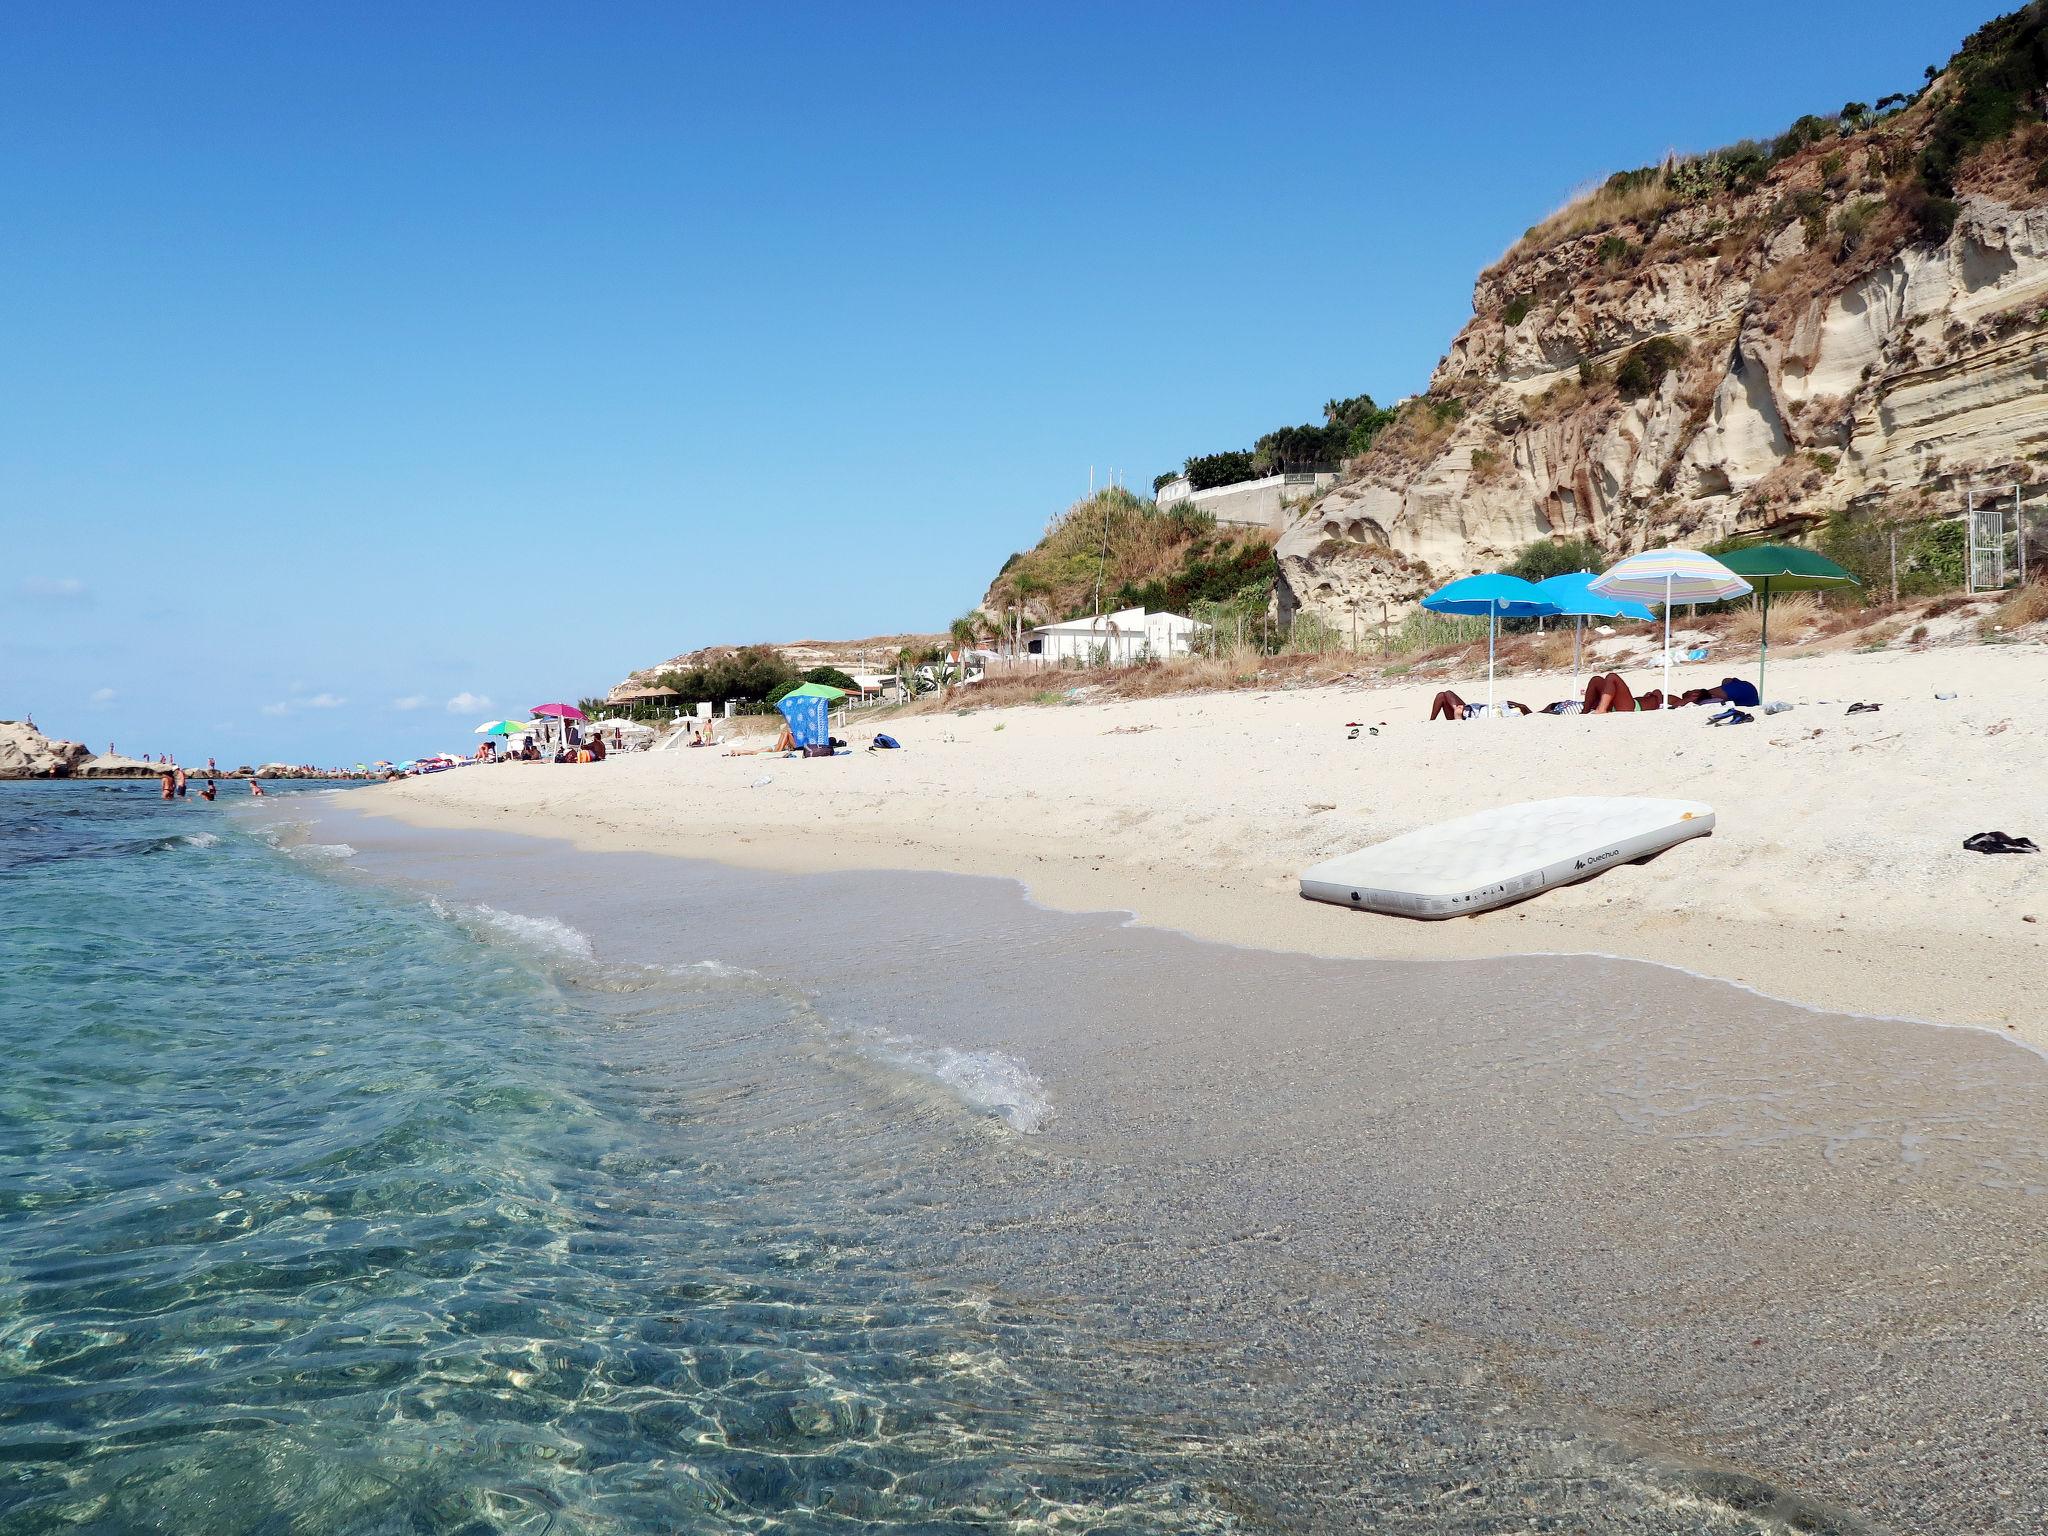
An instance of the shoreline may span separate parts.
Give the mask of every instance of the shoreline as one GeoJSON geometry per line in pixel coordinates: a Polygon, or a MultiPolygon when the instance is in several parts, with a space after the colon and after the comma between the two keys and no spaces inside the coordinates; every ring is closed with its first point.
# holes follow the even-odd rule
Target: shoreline
{"type": "MultiPolygon", "coordinates": [[[[909,750],[810,763],[685,750],[610,759],[603,766],[501,765],[377,786],[354,807],[427,827],[523,830],[592,851],[655,851],[773,872],[926,870],[1012,879],[1049,910],[1123,913],[1135,924],[1257,950],[1338,958],[1451,961],[1557,954],[1637,959],[1818,1011],[1987,1029],[2044,1049],[2048,1033],[2028,980],[2048,917],[2048,863],[1961,852],[1960,838],[1994,826],[2025,835],[2048,829],[2048,796],[2034,767],[2048,749],[2048,651],[2015,647],[1970,652],[1971,692],[1937,705],[1931,695],[1961,668],[1954,651],[1784,661],[1771,676],[1788,698],[1873,698],[1896,713],[1855,716],[1810,702],[1736,732],[1706,728],[1699,709],[1652,716],[1422,724],[1436,681],[1397,688],[1338,687],[925,715],[888,724],[909,750]],[[1692,794],[1716,804],[1722,822],[1713,836],[1499,911],[1431,923],[1356,913],[1301,899],[1293,876],[1316,858],[1488,804],[1588,791],[1590,781],[1611,793],[1692,794]],[[1370,717],[1381,734],[1350,742],[1342,722],[1370,717]]],[[[1565,691],[1569,679],[1518,679],[1516,692],[1565,691]]],[[[1689,668],[1680,685],[1697,686],[1713,668],[1689,668]]]]}
{"type": "MultiPolygon", "coordinates": [[[[1968,1031],[1822,1015],[1614,960],[1530,956],[1443,971],[1245,950],[1028,904],[1015,883],[898,873],[770,874],[645,850],[582,854],[524,828],[421,831],[344,796],[317,813],[361,849],[352,871],[430,895],[576,974],[709,974],[798,992],[790,1027],[835,1071],[875,1068],[925,1083],[931,1063],[1004,1059],[1041,1092],[1043,1113],[979,1142],[993,1153],[971,1201],[919,1219],[939,1272],[1028,1313],[1104,1330],[1107,1358],[1135,1360],[1204,1424],[1243,1412],[1260,1492],[1297,1492],[1314,1514],[1270,1520],[1271,1529],[1353,1529],[1362,1491],[1399,1472],[1352,1430],[1425,1404],[1430,1425],[1404,1443],[1461,1487],[1465,1454],[1529,1467],[1547,1501],[1560,1460],[1604,1489],[1569,1527],[1649,1533],[1674,1497],[1744,1530],[1739,1511],[1767,1508],[1822,1528],[1946,1531],[2022,1529],[2041,1477],[1998,1407],[2028,1379],[2041,1277],[2025,1260],[2039,1198],[2041,1066],[1968,1031]],[[1298,1486],[1285,1453],[1262,1470],[1260,1447],[1306,1443],[1339,1475],[1298,1486]],[[2000,1502],[1937,1474],[1961,1456],[1984,1462],[2000,1502]]],[[[989,1107],[949,1078],[950,1113],[979,1124],[989,1107]]]]}

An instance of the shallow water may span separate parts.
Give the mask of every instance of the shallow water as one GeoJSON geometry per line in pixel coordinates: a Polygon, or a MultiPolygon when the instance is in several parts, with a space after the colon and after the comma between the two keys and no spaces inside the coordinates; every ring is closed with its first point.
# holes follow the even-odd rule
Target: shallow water
{"type": "Polygon", "coordinates": [[[6,792],[0,887],[5,936],[0,1028],[13,1069],[0,1086],[0,1530],[611,1531],[862,1527],[1204,1529],[1219,1518],[1161,1426],[1119,1422],[1033,1378],[1030,1341],[1046,1324],[902,1265],[886,1236],[921,1200],[899,1163],[982,1156],[989,1126],[950,1100],[819,1068],[799,997],[710,967],[558,972],[586,957],[557,931],[321,877],[344,858],[332,842],[73,784],[6,792]]]}
{"type": "Polygon", "coordinates": [[[316,793],[228,817],[42,785],[0,802],[1,1030],[22,1070],[0,1093],[0,1528],[295,1530],[1298,1530],[1495,1531],[2034,1530],[2041,1511],[2042,1291],[2044,1064],[1990,1036],[1817,1016],[1621,961],[1379,967],[1253,954],[1028,907],[1008,885],[935,876],[774,877],[649,856],[581,856],[529,839],[414,834],[316,793]]]}

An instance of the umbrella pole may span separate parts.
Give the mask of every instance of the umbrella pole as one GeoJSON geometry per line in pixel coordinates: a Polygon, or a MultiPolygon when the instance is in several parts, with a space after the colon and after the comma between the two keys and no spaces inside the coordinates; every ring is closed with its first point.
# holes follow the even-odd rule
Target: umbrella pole
{"type": "Polygon", "coordinates": [[[1575,619],[1574,667],[1573,675],[1574,685],[1578,682],[1581,670],[1581,654],[1584,619],[1582,614],[1575,619]]]}
{"type": "Polygon", "coordinates": [[[1664,705],[1668,708],[1670,704],[1672,683],[1671,628],[1672,575],[1667,569],[1666,582],[1666,596],[1664,606],[1665,632],[1664,673],[1664,705]]]}
{"type": "Polygon", "coordinates": [[[1495,634],[1497,625],[1498,605],[1489,608],[1489,659],[1487,709],[1488,717],[1492,718],[1494,711],[1495,634]]]}
{"type": "Polygon", "coordinates": [[[1767,662],[1768,640],[1768,619],[1771,591],[1770,581],[1767,577],[1762,579],[1762,619],[1760,633],[1759,681],[1758,686],[1760,705],[1763,701],[1764,678],[1767,662]]]}

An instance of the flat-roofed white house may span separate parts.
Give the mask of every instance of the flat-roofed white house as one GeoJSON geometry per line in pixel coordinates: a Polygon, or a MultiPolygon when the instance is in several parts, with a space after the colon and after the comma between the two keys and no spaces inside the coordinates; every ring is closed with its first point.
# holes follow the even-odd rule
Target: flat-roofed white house
{"type": "Polygon", "coordinates": [[[1128,665],[1190,654],[1196,635],[1208,626],[1172,613],[1148,613],[1140,607],[1107,614],[1039,626],[1026,632],[1026,660],[1047,664],[1128,665]]]}

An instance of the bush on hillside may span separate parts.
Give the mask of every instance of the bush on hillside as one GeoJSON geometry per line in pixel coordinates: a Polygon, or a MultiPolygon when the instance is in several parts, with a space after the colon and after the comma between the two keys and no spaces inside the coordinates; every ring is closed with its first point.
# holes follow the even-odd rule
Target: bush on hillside
{"type": "Polygon", "coordinates": [[[1185,460],[1184,471],[1194,491],[1204,490],[1255,478],[1254,457],[1250,451],[1237,450],[1193,457],[1185,460]]]}
{"type": "Polygon", "coordinates": [[[702,701],[764,701],[779,688],[798,682],[795,668],[768,646],[749,646],[697,668],[675,670],[661,674],[656,682],[679,692],[685,705],[702,701]]]}
{"type": "Polygon", "coordinates": [[[1631,350],[1617,369],[1614,378],[1615,389],[1624,399],[1635,399],[1654,392],[1686,353],[1685,343],[1681,339],[1670,336],[1655,336],[1644,341],[1631,350]]]}
{"type": "Polygon", "coordinates": [[[1533,582],[1572,572],[1598,570],[1604,562],[1600,550],[1588,539],[1573,537],[1561,539],[1539,539],[1525,546],[1504,569],[1506,573],[1533,582]]]}
{"type": "Polygon", "coordinates": [[[1954,197],[1955,173],[1969,152],[2010,135],[2030,106],[2031,99],[2048,84],[2048,7],[2036,3],[1988,23],[1969,37],[1951,64],[1949,83],[1918,165],[1921,183],[1936,198],[1954,197]]]}

